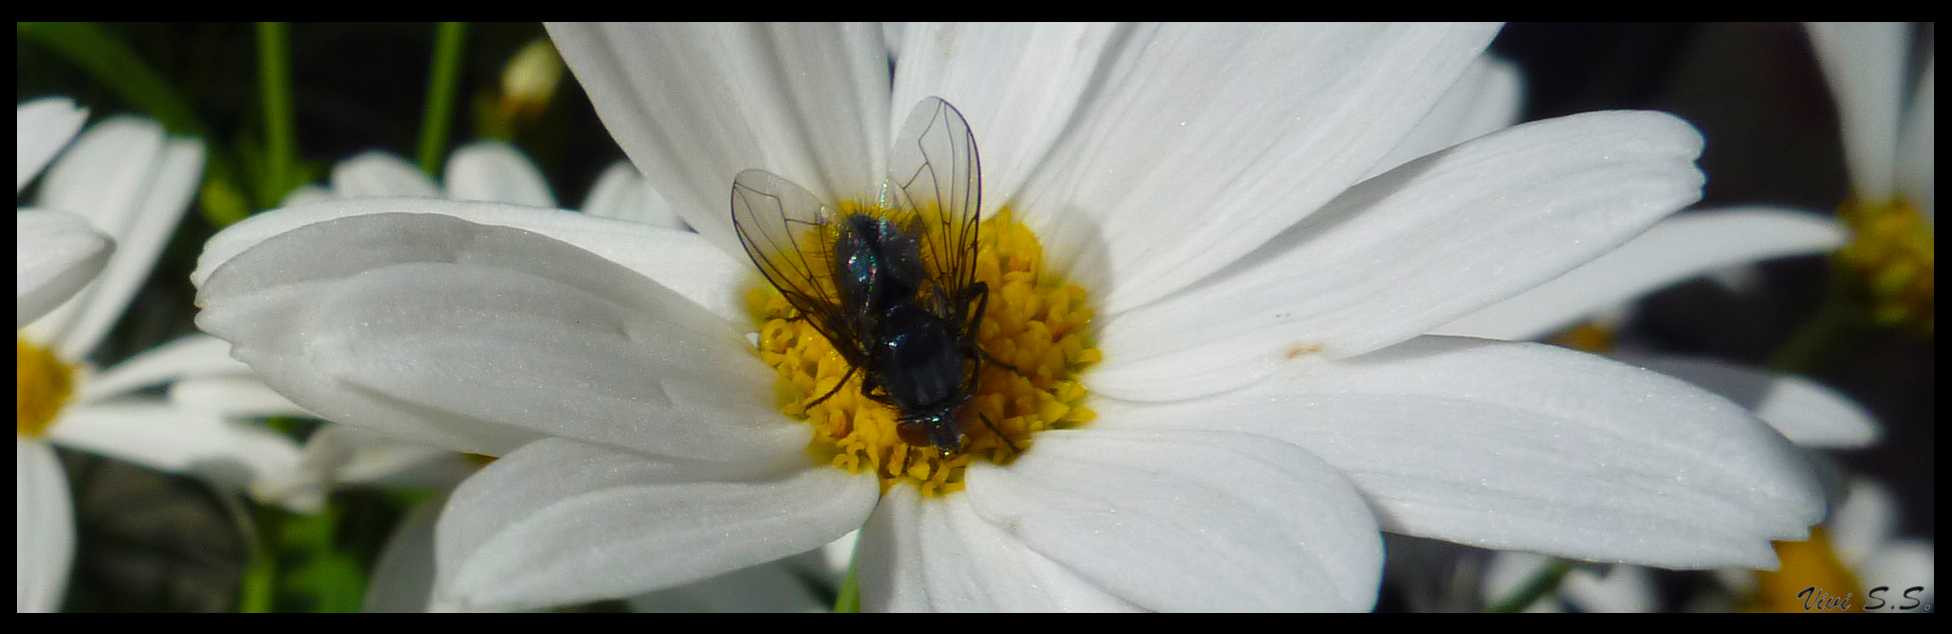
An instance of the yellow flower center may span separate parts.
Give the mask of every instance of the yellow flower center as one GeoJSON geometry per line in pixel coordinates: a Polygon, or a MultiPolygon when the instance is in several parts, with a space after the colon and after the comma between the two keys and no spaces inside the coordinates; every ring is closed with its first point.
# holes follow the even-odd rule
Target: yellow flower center
{"type": "MultiPolygon", "coordinates": [[[[862,372],[849,375],[849,364],[773,287],[760,281],[747,295],[749,309],[759,326],[760,357],[779,373],[778,391],[781,411],[814,425],[816,432],[808,450],[820,460],[855,473],[871,470],[878,475],[884,492],[902,480],[914,481],[924,495],[940,495],[962,490],[964,470],[976,459],[1004,465],[1031,446],[1033,433],[1047,429],[1076,427],[1093,419],[1096,414],[1081,405],[1087,390],[1075,379],[1078,373],[1101,358],[1086,338],[1092,314],[1084,290],[1042,270],[1041,245],[1007,208],[981,223],[973,277],[989,287],[987,303],[977,330],[977,345],[989,357],[1012,367],[985,361],[970,405],[979,421],[961,429],[967,438],[960,451],[945,453],[935,448],[909,445],[897,435],[898,412],[861,394],[862,372]]],[[[882,210],[842,204],[843,213],[887,214],[882,210]]]]}
{"type": "Polygon", "coordinates": [[[1933,334],[1935,322],[1934,280],[1935,274],[1934,232],[1917,209],[1903,199],[1894,199],[1881,204],[1865,204],[1855,200],[1846,202],[1839,210],[1839,215],[1853,230],[1853,240],[1836,254],[1837,261],[1859,273],[1858,278],[1872,303],[1874,316],[1879,323],[1887,325],[1909,325],[1927,335],[1933,334]]]}
{"type": "Polygon", "coordinates": [[[1562,347],[1597,354],[1605,354],[1613,350],[1614,329],[1591,320],[1574,325],[1550,336],[1547,342],[1562,347]]]}
{"type": "Polygon", "coordinates": [[[1779,570],[1759,572],[1757,592],[1749,606],[1750,611],[1778,612],[1861,612],[1865,601],[1855,578],[1836,556],[1823,527],[1812,527],[1810,539],[1799,542],[1776,542],[1775,546],[1780,563],[1779,570]]]}
{"type": "Polygon", "coordinates": [[[17,405],[18,411],[17,436],[41,436],[69,399],[73,391],[75,367],[63,362],[50,352],[32,344],[17,336],[17,405]]]}

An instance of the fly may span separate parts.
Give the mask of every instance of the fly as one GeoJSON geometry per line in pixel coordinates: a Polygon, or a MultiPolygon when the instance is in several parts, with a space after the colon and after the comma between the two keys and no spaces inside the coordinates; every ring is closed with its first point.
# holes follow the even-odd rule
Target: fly
{"type": "MultiPolygon", "coordinates": [[[[743,248],[768,281],[828,340],[851,368],[838,385],[808,406],[827,400],[859,372],[864,397],[891,407],[897,413],[897,434],[909,446],[937,448],[944,456],[960,452],[972,417],[997,430],[971,403],[987,355],[977,345],[977,332],[988,298],[988,285],[974,279],[980,215],[980,167],[975,141],[962,114],[943,100],[932,96],[916,105],[891,150],[889,174],[879,197],[885,212],[835,211],[792,182],[763,170],[749,169],[738,174],[732,186],[731,215],[743,248]]],[[[1014,453],[1016,446],[1000,433],[996,434],[1014,453]]]]}

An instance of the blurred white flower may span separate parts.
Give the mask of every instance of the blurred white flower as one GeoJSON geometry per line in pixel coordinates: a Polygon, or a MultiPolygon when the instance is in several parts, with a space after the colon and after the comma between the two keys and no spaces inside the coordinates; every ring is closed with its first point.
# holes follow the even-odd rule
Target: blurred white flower
{"type": "MultiPolygon", "coordinates": [[[[1560,612],[1569,606],[1584,612],[1609,613],[1643,613],[1660,610],[1659,598],[1649,569],[1630,565],[1590,566],[1580,565],[1566,571],[1555,592],[1523,608],[1526,612],[1560,612]]],[[[1487,605],[1494,605],[1503,598],[1513,595],[1556,562],[1553,558],[1532,553],[1504,551],[1493,554],[1486,568],[1482,591],[1487,605]]]]}
{"type": "Polygon", "coordinates": [[[17,534],[18,610],[49,611],[59,607],[73,553],[73,511],[64,473],[49,442],[173,472],[189,473],[235,488],[291,468],[298,456],[295,444],[279,435],[235,419],[291,412],[296,407],[251,379],[250,369],[228,358],[228,343],[203,335],[185,337],[130,358],[97,373],[88,362],[89,355],[127,307],[196,191],[203,160],[202,145],[194,139],[170,138],[152,121],[113,117],[92,127],[62,153],[87,116],[69,100],[51,98],[21,104],[17,110],[17,195],[56,154],[61,154],[40,184],[34,207],[18,210],[18,332],[17,534]],[[140,391],[154,386],[168,386],[167,398],[140,391]]]}
{"type": "Polygon", "coordinates": [[[1888,22],[1809,23],[1810,38],[1836,101],[1851,184],[1851,196],[1837,213],[1853,230],[1852,242],[1838,254],[1838,261],[1859,273],[1860,287],[1871,299],[1875,318],[1887,325],[1904,324],[1929,335],[1935,330],[1935,50],[1926,50],[1919,65],[1912,65],[1912,24],[1888,22]]]}
{"type": "Polygon", "coordinates": [[[1912,24],[1897,22],[1857,22],[1849,23],[1809,23],[1811,41],[1836,101],[1853,194],[1865,204],[1879,204],[1897,197],[1911,201],[1930,223],[1935,216],[1935,52],[1927,49],[1919,64],[1912,64],[1912,24]]]}

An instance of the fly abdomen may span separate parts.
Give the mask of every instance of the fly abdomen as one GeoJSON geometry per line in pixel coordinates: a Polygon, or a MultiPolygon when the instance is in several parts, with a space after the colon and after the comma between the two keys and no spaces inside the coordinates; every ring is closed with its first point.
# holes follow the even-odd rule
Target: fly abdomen
{"type": "Polygon", "coordinates": [[[877,382],[897,408],[907,411],[939,405],[955,397],[960,390],[964,376],[964,357],[949,324],[912,302],[897,303],[883,315],[873,353],[877,382]]]}

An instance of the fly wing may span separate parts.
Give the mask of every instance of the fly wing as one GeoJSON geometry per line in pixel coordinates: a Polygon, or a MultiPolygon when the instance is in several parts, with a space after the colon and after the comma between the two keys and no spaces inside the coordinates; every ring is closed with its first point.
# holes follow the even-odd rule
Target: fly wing
{"type": "Polygon", "coordinates": [[[954,107],[936,96],[923,99],[912,111],[890,151],[887,192],[892,195],[891,207],[913,214],[914,229],[922,230],[924,257],[934,266],[931,274],[937,305],[947,305],[974,281],[981,190],[979,158],[976,143],[965,119],[954,107]]]}
{"type": "Polygon", "coordinates": [[[860,338],[852,323],[843,318],[832,280],[832,254],[835,214],[812,194],[784,178],[762,170],[748,169],[736,175],[731,192],[732,221],[744,250],[763,276],[851,362],[857,364],[865,357],[860,338]]]}

